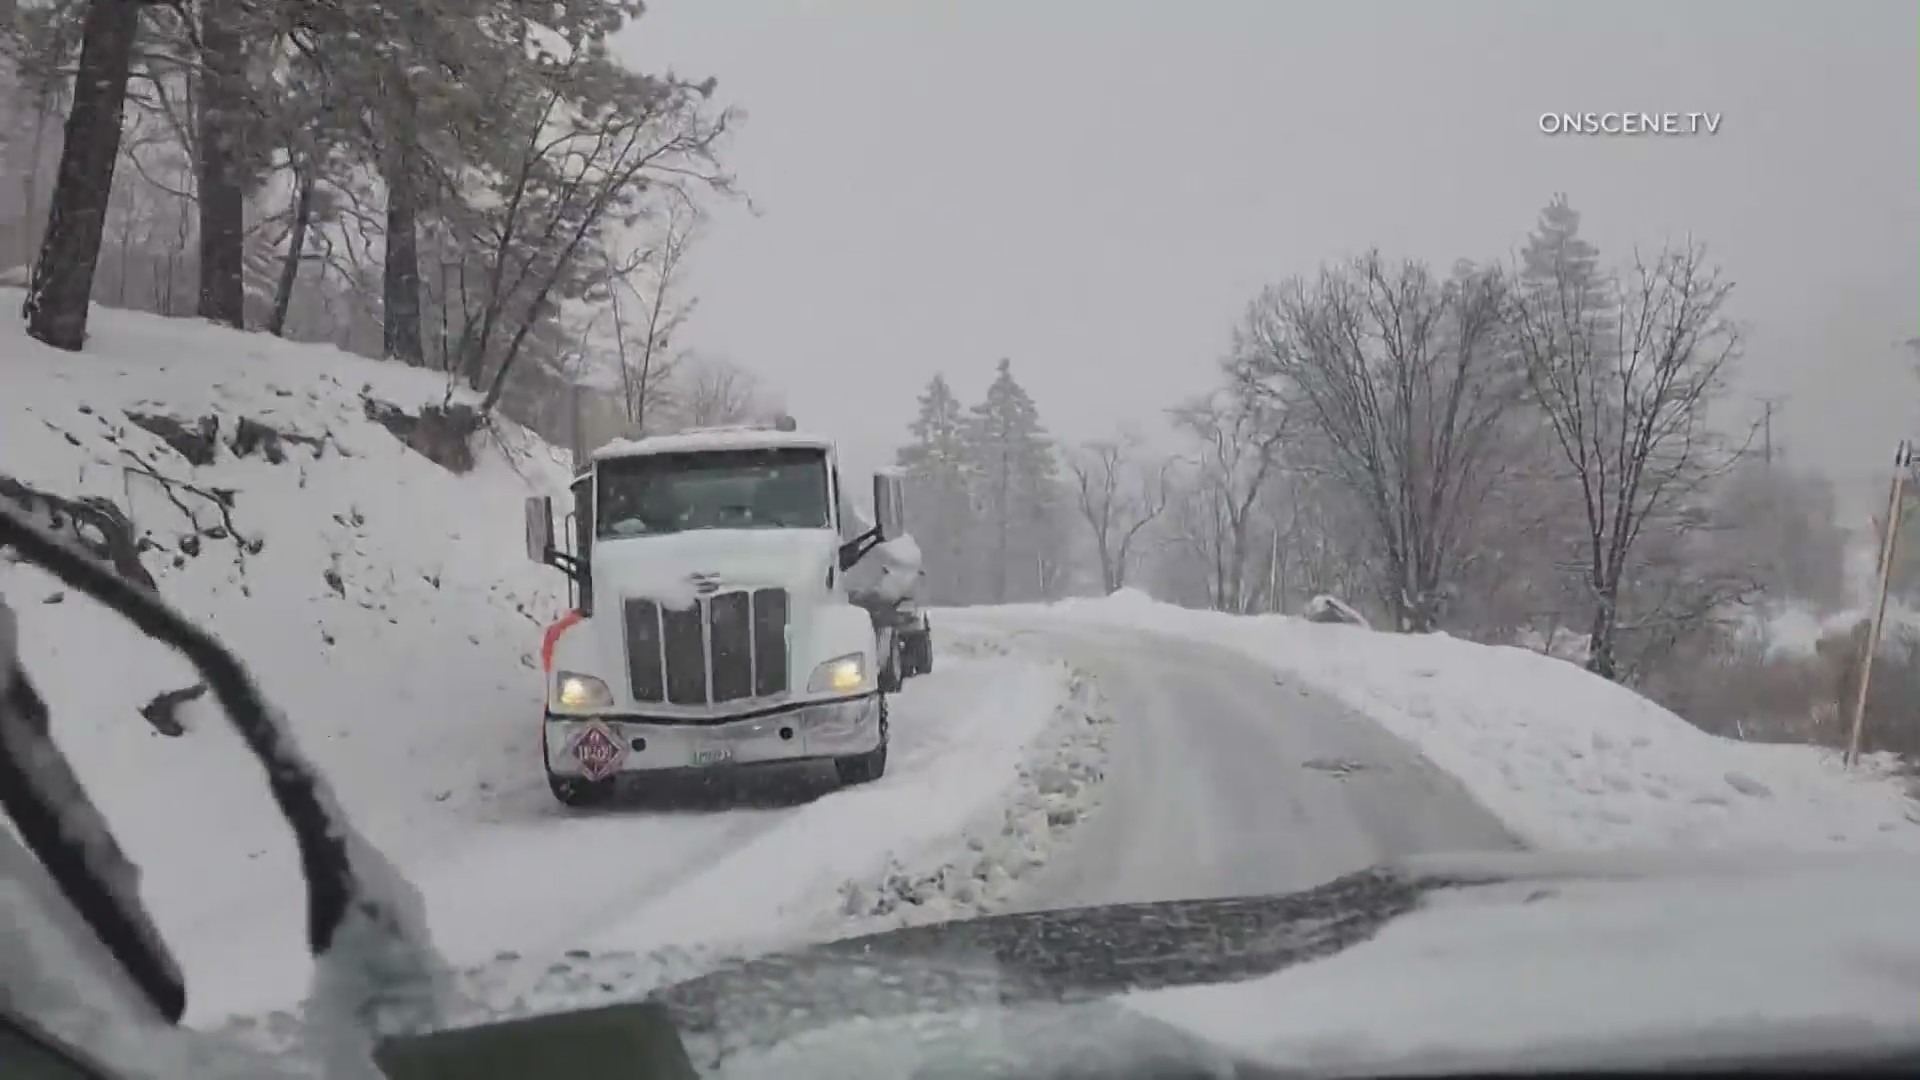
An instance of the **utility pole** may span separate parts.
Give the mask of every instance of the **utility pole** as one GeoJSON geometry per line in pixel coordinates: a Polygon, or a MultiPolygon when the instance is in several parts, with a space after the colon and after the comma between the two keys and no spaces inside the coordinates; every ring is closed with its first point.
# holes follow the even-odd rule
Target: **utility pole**
{"type": "Polygon", "coordinates": [[[1904,487],[1915,460],[1912,444],[1903,439],[1896,450],[1894,475],[1891,484],[1888,514],[1883,532],[1875,610],[1863,651],[1844,763],[1850,769],[1857,760],[1874,659],[1882,637],[1893,565],[1902,518],[1904,487]]]}

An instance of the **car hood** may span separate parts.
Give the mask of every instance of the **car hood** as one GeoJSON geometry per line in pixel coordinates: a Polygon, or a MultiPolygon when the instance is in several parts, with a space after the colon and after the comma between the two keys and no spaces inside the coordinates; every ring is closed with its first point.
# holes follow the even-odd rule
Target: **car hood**
{"type": "MultiPolygon", "coordinates": [[[[1911,914],[1920,908],[1920,859],[1910,857],[1687,856],[1483,856],[1416,860],[1353,875],[1301,893],[1009,914],[884,932],[722,966],[597,1012],[583,1012],[582,981],[618,995],[620,958],[574,954],[570,1012],[390,1040],[389,1060],[418,1064],[487,1047],[581,1045],[582,1037],[559,1026],[592,1015],[629,1034],[636,1024],[679,1046],[700,1075],[807,1077],[899,1076],[933,1064],[944,1075],[1001,1075],[996,1071],[946,1071],[968,1054],[1021,1062],[1022,1075],[1168,1075],[1138,1071],[1143,1061],[1186,1061],[1206,1076],[1233,1063],[1316,1073],[1535,1065],[1627,1066],[1649,1061],[1920,1046],[1920,942],[1911,914]]],[[[516,978],[510,963],[476,971],[479,980],[516,978]]],[[[540,994],[517,981],[518,1006],[538,1010],[540,994]]]]}
{"type": "Polygon", "coordinates": [[[1325,1074],[1396,1066],[1424,1070],[1615,1068],[1884,1051],[1920,1053],[1920,935],[1913,916],[1920,901],[1920,859],[1904,854],[1793,858],[1778,854],[1688,855],[1580,857],[1502,856],[1417,860],[1402,868],[1413,879],[1448,884],[1425,893],[1416,908],[1381,925],[1369,939],[1328,957],[1232,985],[1168,987],[1126,994],[1126,1008],[1263,1063],[1325,1074]]]}

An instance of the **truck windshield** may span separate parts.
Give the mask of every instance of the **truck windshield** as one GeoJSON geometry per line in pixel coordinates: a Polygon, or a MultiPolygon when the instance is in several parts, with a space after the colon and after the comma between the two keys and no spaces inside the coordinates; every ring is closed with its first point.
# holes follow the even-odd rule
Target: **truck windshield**
{"type": "Polygon", "coordinates": [[[606,460],[598,463],[596,536],[613,539],[708,529],[830,529],[828,469],[823,449],[784,447],[649,455],[606,460]]]}

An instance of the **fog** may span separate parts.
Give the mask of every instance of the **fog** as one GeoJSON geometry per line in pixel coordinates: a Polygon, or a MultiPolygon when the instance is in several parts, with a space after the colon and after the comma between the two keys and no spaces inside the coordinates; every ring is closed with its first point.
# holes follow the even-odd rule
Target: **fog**
{"type": "Polygon", "coordinates": [[[1920,121],[1915,90],[1920,10],[1910,3],[1442,4],[1223,2],[1170,5],[1128,0],[906,4],[868,0],[656,0],[626,44],[637,61],[718,77],[720,96],[750,114],[727,158],[752,203],[722,207],[693,257],[692,286],[701,302],[682,343],[728,356],[772,381],[809,425],[834,430],[856,468],[889,459],[928,377],[943,371],[966,400],[980,394],[998,357],[1006,356],[1061,439],[1105,436],[1124,421],[1153,425],[1166,405],[1206,387],[1240,310],[1259,287],[1370,247],[1434,262],[1509,258],[1553,193],[1565,192],[1609,264],[1691,233],[1738,284],[1731,310],[1747,327],[1740,408],[1778,401],[1774,436],[1783,453],[1831,474],[1859,507],[1883,484],[1894,441],[1920,426],[1915,383],[1901,343],[1920,328],[1920,121]],[[1542,112],[1719,113],[1715,135],[1549,136],[1540,131],[1542,112]]]}

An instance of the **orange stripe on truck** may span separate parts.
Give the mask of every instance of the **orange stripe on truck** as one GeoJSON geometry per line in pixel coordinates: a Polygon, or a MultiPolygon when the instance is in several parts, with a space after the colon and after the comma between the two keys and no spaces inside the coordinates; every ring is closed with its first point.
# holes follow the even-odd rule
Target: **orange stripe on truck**
{"type": "Polygon", "coordinates": [[[583,616],[579,610],[572,610],[555,623],[548,627],[545,631],[541,649],[542,671],[551,673],[553,653],[559,639],[564,632],[582,620],[583,616]]]}

